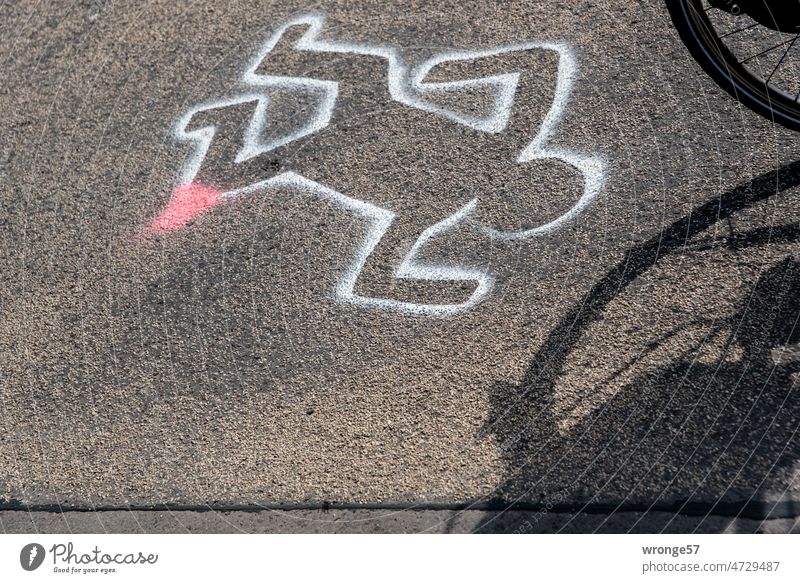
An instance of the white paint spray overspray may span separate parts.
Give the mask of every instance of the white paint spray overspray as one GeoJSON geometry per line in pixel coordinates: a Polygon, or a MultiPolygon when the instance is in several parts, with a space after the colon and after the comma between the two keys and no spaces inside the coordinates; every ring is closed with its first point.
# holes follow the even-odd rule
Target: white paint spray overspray
{"type": "MultiPolygon", "coordinates": [[[[500,133],[507,129],[520,76],[519,71],[474,79],[440,82],[424,81],[433,68],[444,63],[472,60],[533,49],[552,51],[558,55],[558,67],[553,101],[536,135],[519,153],[516,163],[523,164],[532,160],[555,159],[574,167],[583,177],[583,192],[570,209],[546,224],[520,231],[501,231],[478,223],[479,228],[497,240],[525,239],[551,233],[571,221],[587,208],[602,190],[605,179],[605,163],[600,157],[549,145],[566,111],[578,73],[577,62],[570,47],[563,43],[534,41],[479,50],[448,50],[414,66],[405,63],[398,48],[379,45],[346,43],[323,38],[324,16],[310,13],[291,19],[279,27],[262,45],[243,71],[240,82],[243,89],[237,96],[201,104],[187,111],[174,126],[175,138],[191,143],[192,148],[179,174],[179,188],[192,184],[207,154],[216,132],[215,125],[187,131],[192,118],[200,112],[251,102],[255,103],[255,110],[233,163],[240,163],[329,127],[339,92],[338,82],[301,77],[290,77],[258,74],[257,70],[289,28],[306,25],[307,30],[293,47],[299,51],[380,57],[387,62],[389,95],[404,105],[438,115],[479,132],[500,133]],[[264,140],[270,91],[275,89],[296,90],[313,97],[316,105],[299,128],[280,137],[264,140]],[[436,104],[436,95],[480,89],[491,96],[491,105],[483,112],[469,114],[436,104]]],[[[465,302],[450,304],[428,304],[398,301],[387,298],[360,296],[355,291],[356,283],[368,259],[395,219],[394,211],[343,194],[294,172],[284,172],[272,178],[221,193],[221,201],[277,189],[291,189],[308,196],[326,200],[367,221],[367,231],[349,267],[341,276],[333,293],[334,299],[341,303],[425,316],[449,316],[474,307],[489,295],[494,285],[494,278],[484,271],[454,264],[432,264],[421,261],[419,257],[424,247],[435,238],[470,221],[480,201],[477,197],[448,217],[424,230],[396,270],[395,277],[408,280],[431,281],[473,282],[476,288],[465,302]]]]}

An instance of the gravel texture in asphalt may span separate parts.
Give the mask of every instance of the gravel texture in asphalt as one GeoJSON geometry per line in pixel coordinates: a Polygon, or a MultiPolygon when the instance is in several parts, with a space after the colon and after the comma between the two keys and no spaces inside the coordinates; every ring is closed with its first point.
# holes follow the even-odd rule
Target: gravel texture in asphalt
{"type": "Polygon", "coordinates": [[[0,164],[0,496],[7,508],[27,504],[87,509],[167,504],[173,507],[313,504],[428,505],[481,503],[580,508],[706,508],[712,515],[751,502],[767,516],[788,518],[800,502],[798,351],[800,139],[740,107],[702,72],[682,45],[661,2],[596,2],[174,2],[145,2],[29,2],[4,4],[0,30],[0,164]],[[306,128],[320,111],[320,92],[247,83],[244,73],[263,45],[289,19],[311,14],[324,18],[319,41],[399,51],[408,71],[437,55],[527,44],[523,50],[439,63],[427,79],[442,83],[520,72],[505,129],[490,134],[440,113],[445,110],[484,121],[496,95],[487,84],[431,92],[428,111],[402,102],[391,90],[396,71],[382,55],[305,52],[296,45],[308,28],[293,26],[252,74],[338,82],[338,94],[328,126],[237,163],[257,103],[252,100],[196,114],[185,131],[218,127],[204,158],[189,141],[175,139],[183,115],[199,105],[254,94],[270,96],[261,145],[306,128]],[[578,204],[591,182],[576,160],[604,172],[598,193],[585,208],[578,204]],[[518,158],[549,127],[548,147],[563,154],[518,158]],[[252,191],[237,190],[289,172],[317,185],[313,188],[278,180],[252,191]],[[410,253],[427,280],[394,277],[410,253]],[[556,226],[511,240],[500,235],[548,225],[574,208],[579,210],[556,226]],[[569,99],[559,91],[559,74],[573,75],[569,99]],[[470,275],[461,281],[440,281],[441,269],[470,275]],[[576,67],[550,47],[568,47],[576,67]],[[428,308],[462,305],[457,314],[428,308]]]}

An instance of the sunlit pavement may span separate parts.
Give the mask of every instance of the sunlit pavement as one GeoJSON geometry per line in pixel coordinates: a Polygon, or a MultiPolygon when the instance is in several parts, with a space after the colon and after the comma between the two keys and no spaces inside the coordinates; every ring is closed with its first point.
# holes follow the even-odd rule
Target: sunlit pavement
{"type": "Polygon", "coordinates": [[[800,140],[740,107],[703,74],[680,42],[661,3],[600,2],[315,3],[313,10],[294,1],[267,8],[250,2],[111,4],[49,2],[8,6],[2,21],[0,279],[0,499],[0,526],[7,531],[47,530],[548,532],[553,531],[786,531],[797,528],[800,459],[797,338],[800,140]]]}

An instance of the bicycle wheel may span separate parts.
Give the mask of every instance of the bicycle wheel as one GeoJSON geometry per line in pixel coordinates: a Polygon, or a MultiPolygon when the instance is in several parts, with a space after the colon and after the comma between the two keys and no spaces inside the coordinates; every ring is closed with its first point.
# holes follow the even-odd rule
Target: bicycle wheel
{"type": "Polygon", "coordinates": [[[800,34],[794,31],[793,26],[765,26],[763,14],[753,14],[757,21],[733,0],[665,0],[672,19],[684,43],[703,68],[719,85],[743,104],[763,116],[795,131],[800,131],[800,34]]]}

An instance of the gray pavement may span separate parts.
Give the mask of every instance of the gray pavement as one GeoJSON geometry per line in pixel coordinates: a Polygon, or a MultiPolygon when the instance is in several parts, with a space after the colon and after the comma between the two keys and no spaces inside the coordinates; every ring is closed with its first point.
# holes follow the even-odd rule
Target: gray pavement
{"type": "Polygon", "coordinates": [[[471,510],[333,510],[195,511],[123,511],[50,513],[15,511],[0,512],[0,533],[88,534],[109,533],[233,533],[320,533],[407,533],[494,534],[593,533],[610,534],[635,533],[639,534],[722,533],[732,534],[767,533],[777,534],[800,533],[800,525],[797,519],[756,520],[744,518],[716,516],[695,516],[661,512],[643,513],[619,512],[602,514],[529,512],[511,511],[500,513],[471,510]]]}
{"type": "MultiPolygon", "coordinates": [[[[798,342],[800,139],[733,103],[690,59],[660,2],[285,2],[268,6],[250,2],[23,2],[3,5],[0,87],[0,162],[0,522],[4,531],[519,531],[540,509],[595,509],[590,513],[548,510],[531,528],[537,531],[790,531],[800,502],[798,342]],[[264,89],[242,86],[242,72],[285,21],[311,13],[326,16],[320,38],[353,46],[396,47],[412,65],[453,48],[475,50],[537,42],[569,47],[576,63],[570,100],[561,103],[556,79],[565,61],[542,47],[433,68],[431,80],[442,82],[522,71],[506,131],[491,134],[397,100],[389,92],[392,70],[379,55],[296,54],[294,32],[259,66],[258,75],[312,76],[341,86],[328,127],[234,165],[253,108],[232,107],[199,121],[220,127],[194,178],[209,188],[189,191],[193,222],[174,212],[156,222],[192,160],[190,143],[175,140],[175,125],[193,106],[264,89]],[[397,217],[366,260],[349,295],[341,291],[372,234],[370,214],[321,191],[280,184],[222,202],[217,194],[290,172],[397,217]],[[470,218],[430,239],[418,261],[456,267],[473,275],[456,284],[391,277],[422,235],[478,198],[470,218]],[[564,216],[588,191],[575,157],[605,167],[605,181],[591,204],[549,230],[511,241],[488,233],[530,230],[564,216]],[[573,160],[541,156],[520,164],[516,158],[548,121],[554,100],[563,106],[548,142],[573,160]],[[492,289],[457,314],[430,314],[423,307],[470,303],[480,279],[492,277],[492,289]],[[88,510],[64,515],[20,511],[27,508],[88,510]],[[216,512],[264,506],[283,511],[216,512]],[[477,503],[486,510],[440,510],[477,503]]],[[[278,92],[271,101],[269,139],[299,130],[318,110],[312,97],[278,92]]],[[[430,95],[436,108],[475,117],[490,100],[486,88],[430,95]]]]}

